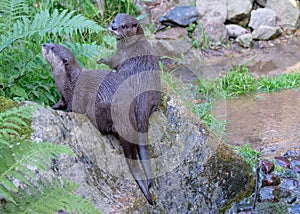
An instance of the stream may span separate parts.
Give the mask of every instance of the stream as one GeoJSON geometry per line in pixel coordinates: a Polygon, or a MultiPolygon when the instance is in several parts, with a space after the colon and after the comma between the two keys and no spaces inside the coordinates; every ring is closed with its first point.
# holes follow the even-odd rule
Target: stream
{"type": "MultiPolygon", "coordinates": [[[[216,118],[221,121],[227,120],[225,137],[223,135],[223,140],[230,145],[237,145],[241,146],[250,143],[251,148],[261,152],[261,157],[273,157],[283,155],[289,148],[300,146],[300,89],[284,90],[278,92],[266,93],[256,93],[252,95],[219,101],[214,104],[213,109],[213,113],[216,118]]],[[[249,70],[256,78],[262,75],[269,76],[273,76],[284,73],[300,72],[300,38],[282,38],[275,41],[257,43],[252,49],[243,49],[234,45],[229,50],[221,51],[213,51],[200,63],[189,63],[189,69],[197,72],[180,72],[174,75],[182,77],[183,82],[192,82],[196,80],[199,75],[206,78],[215,78],[229,70],[232,66],[244,64],[248,66],[249,70]],[[263,48],[263,45],[268,46],[263,48]]]]}

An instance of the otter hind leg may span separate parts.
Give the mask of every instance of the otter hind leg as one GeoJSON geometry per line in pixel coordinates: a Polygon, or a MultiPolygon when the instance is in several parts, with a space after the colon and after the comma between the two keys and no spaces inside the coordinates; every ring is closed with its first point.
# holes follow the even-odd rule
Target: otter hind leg
{"type": "Polygon", "coordinates": [[[130,171],[135,180],[139,186],[142,192],[146,198],[149,203],[149,204],[153,205],[153,202],[151,194],[150,194],[147,182],[144,178],[144,176],[143,172],[139,166],[139,164],[137,158],[137,150],[136,145],[128,142],[122,139],[123,140],[119,139],[122,141],[122,145],[125,157],[130,171]]]}

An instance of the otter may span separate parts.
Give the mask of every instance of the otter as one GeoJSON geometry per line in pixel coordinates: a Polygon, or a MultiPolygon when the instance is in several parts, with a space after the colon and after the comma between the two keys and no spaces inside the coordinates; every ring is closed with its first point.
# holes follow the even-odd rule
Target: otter
{"type": "Polygon", "coordinates": [[[148,181],[148,187],[151,188],[152,180],[150,161],[150,157],[148,149],[148,127],[150,115],[157,109],[160,97],[161,85],[160,70],[158,58],[154,52],[150,44],[145,37],[143,28],[136,18],[130,15],[122,13],[116,15],[107,29],[116,37],[117,43],[117,49],[114,56],[107,58],[103,58],[97,61],[98,65],[102,63],[107,65],[111,68],[116,70],[117,73],[129,81],[130,86],[133,87],[136,98],[135,103],[135,111],[138,135],[138,153],[144,169],[146,173],[148,181]]]}
{"type": "MultiPolygon", "coordinates": [[[[120,140],[129,169],[132,175],[149,203],[153,206],[153,201],[149,191],[148,178],[148,174],[149,169],[141,169],[138,162],[140,159],[144,160],[148,159],[148,152],[144,150],[142,154],[137,141],[139,135],[133,130],[138,130],[137,125],[135,109],[134,95],[133,90],[130,85],[126,82],[124,77],[114,72],[103,70],[83,70],[71,52],[66,48],[57,44],[42,44],[42,53],[47,62],[51,65],[56,86],[61,96],[60,100],[51,108],[86,114],[92,122],[102,134],[114,134],[120,140]]],[[[144,163],[141,162],[142,167],[145,168],[144,163]]]]}

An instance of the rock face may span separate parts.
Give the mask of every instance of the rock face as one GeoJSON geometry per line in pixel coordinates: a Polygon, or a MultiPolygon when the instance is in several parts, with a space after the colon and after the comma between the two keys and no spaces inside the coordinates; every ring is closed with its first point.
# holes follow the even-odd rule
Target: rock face
{"type": "Polygon", "coordinates": [[[205,33],[211,41],[216,42],[222,42],[228,39],[228,32],[225,26],[226,25],[221,22],[212,22],[208,23],[205,23],[203,26],[204,31],[205,33]]]}
{"type": "Polygon", "coordinates": [[[227,0],[227,20],[233,23],[246,24],[248,23],[250,13],[252,8],[253,0],[246,0],[238,1],[238,2],[235,0],[227,0]]]}
{"type": "Polygon", "coordinates": [[[252,44],[253,39],[252,34],[245,34],[238,36],[236,39],[236,40],[238,43],[240,45],[245,48],[249,48],[253,45],[252,44]]]}
{"type": "Polygon", "coordinates": [[[262,40],[267,40],[276,38],[281,35],[281,29],[278,27],[263,26],[259,26],[257,29],[252,32],[253,39],[262,40]]]}
{"type": "Polygon", "coordinates": [[[192,46],[192,42],[186,39],[179,38],[177,39],[159,39],[150,41],[151,44],[157,55],[162,56],[168,56],[170,57],[175,56],[179,56],[189,51],[192,46]]]}
{"type": "Polygon", "coordinates": [[[266,26],[275,27],[276,25],[276,14],[274,10],[266,8],[260,8],[256,10],[253,10],[251,13],[251,17],[249,25],[252,29],[255,29],[259,27],[260,26],[266,26]]]}
{"type": "Polygon", "coordinates": [[[234,38],[235,38],[244,34],[248,33],[250,32],[246,29],[238,25],[233,24],[229,24],[225,26],[228,32],[229,36],[229,37],[234,38]]]}
{"type": "Polygon", "coordinates": [[[251,168],[236,154],[222,142],[184,106],[184,102],[180,100],[174,91],[164,84],[162,100],[159,110],[150,117],[150,131],[149,136],[153,152],[152,157],[152,170],[155,177],[151,191],[157,205],[149,206],[129,172],[118,141],[112,136],[102,136],[85,116],[74,113],[68,113],[42,108],[36,111],[32,119],[32,126],[33,130],[32,137],[33,141],[48,141],[58,144],[64,144],[70,147],[75,153],[76,157],[63,156],[55,160],[55,172],[50,169],[47,176],[64,176],[73,181],[78,182],[80,186],[77,193],[89,198],[104,213],[162,213],[166,212],[173,213],[184,213],[189,212],[212,213],[223,212],[230,203],[248,195],[253,191],[254,179],[251,168]]]}
{"type": "Polygon", "coordinates": [[[197,0],[196,3],[197,8],[200,18],[201,22],[205,23],[216,22],[220,22],[225,23],[227,15],[227,11],[226,0],[197,0]]]}
{"type": "Polygon", "coordinates": [[[288,30],[295,30],[297,27],[299,20],[299,15],[300,13],[297,4],[296,0],[268,0],[267,3],[266,7],[269,8],[273,9],[276,13],[277,17],[279,17],[277,24],[280,27],[285,31],[288,30]]]}
{"type": "Polygon", "coordinates": [[[177,7],[168,12],[166,15],[161,17],[160,20],[161,24],[168,26],[187,26],[192,23],[196,21],[198,17],[198,13],[196,8],[193,6],[180,6],[178,7],[177,7]]]}

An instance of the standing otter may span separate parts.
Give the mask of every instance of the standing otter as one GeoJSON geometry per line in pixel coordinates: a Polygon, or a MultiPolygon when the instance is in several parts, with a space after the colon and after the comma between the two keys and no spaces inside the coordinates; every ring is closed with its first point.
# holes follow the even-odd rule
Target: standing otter
{"type": "MultiPolygon", "coordinates": [[[[71,111],[79,113],[86,114],[92,122],[99,130],[103,134],[113,133],[119,138],[131,173],[148,201],[152,205],[153,201],[143,172],[139,166],[137,155],[139,155],[139,159],[144,159],[148,158],[148,153],[143,154],[139,151],[137,139],[138,139],[137,132],[133,131],[137,129],[137,125],[135,113],[135,102],[131,102],[134,98],[134,94],[132,89],[121,75],[111,72],[103,70],[82,70],[82,69],[70,51],[66,48],[57,44],[43,44],[42,51],[44,57],[52,67],[53,75],[57,88],[61,96],[60,100],[52,107],[55,109],[67,109],[67,111],[71,111]]],[[[145,169],[146,177],[148,175],[145,169]]]]}
{"type": "Polygon", "coordinates": [[[150,187],[152,182],[152,177],[150,168],[150,158],[148,150],[148,123],[150,115],[154,112],[158,105],[160,94],[161,84],[159,63],[158,58],[155,54],[150,44],[145,37],[143,29],[140,23],[134,17],[120,12],[112,21],[108,28],[111,33],[114,34],[117,40],[117,47],[116,54],[109,58],[104,58],[97,61],[98,64],[104,63],[105,64],[116,70],[116,72],[128,80],[134,91],[136,97],[135,104],[135,111],[138,135],[138,154],[148,179],[148,187],[150,187]]]}

